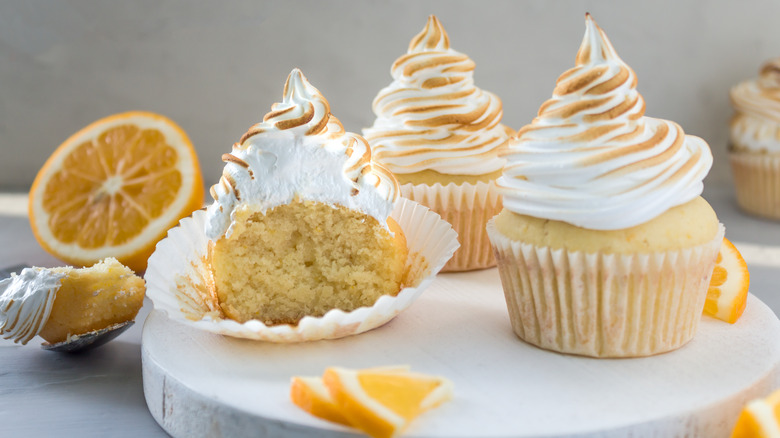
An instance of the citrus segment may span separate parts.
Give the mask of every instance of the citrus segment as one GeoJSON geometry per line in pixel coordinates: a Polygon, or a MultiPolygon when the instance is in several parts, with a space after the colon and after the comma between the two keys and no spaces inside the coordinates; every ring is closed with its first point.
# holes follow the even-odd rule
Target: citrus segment
{"type": "Polygon", "coordinates": [[[204,190],[197,156],[186,134],[172,121],[160,115],[146,112],[129,112],[100,119],[77,132],[60,145],[38,173],[30,191],[29,212],[33,232],[42,247],[62,260],[75,265],[88,265],[106,257],[114,257],[136,271],[142,271],[156,244],[177,221],[202,206],[204,190]]]}
{"type": "Polygon", "coordinates": [[[749,274],[746,262],[737,249],[729,240],[724,238],[710,282],[704,308],[704,313],[730,323],[735,323],[744,311],[747,300],[749,285],[749,274]]]}
{"type": "Polygon", "coordinates": [[[329,421],[345,425],[349,425],[347,420],[340,411],[338,406],[330,395],[321,378],[317,377],[293,377],[290,396],[293,403],[310,414],[329,421]]]}
{"type": "Polygon", "coordinates": [[[754,400],[747,404],[740,414],[731,436],[733,438],[771,438],[780,437],[780,389],[763,399],[754,400]]]}
{"type": "Polygon", "coordinates": [[[352,370],[334,367],[326,370],[323,376],[323,381],[329,392],[340,408],[342,413],[352,426],[358,428],[374,438],[389,438],[403,431],[409,423],[421,413],[437,406],[451,397],[452,385],[448,380],[437,376],[429,376],[402,370],[394,371],[390,369],[352,370]]]}

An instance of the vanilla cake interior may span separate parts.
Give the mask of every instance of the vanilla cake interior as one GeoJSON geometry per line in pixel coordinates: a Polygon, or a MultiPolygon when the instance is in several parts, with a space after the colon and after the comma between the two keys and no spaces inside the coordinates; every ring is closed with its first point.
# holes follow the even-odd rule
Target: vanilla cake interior
{"type": "Polygon", "coordinates": [[[389,232],[373,217],[348,208],[316,202],[297,200],[268,210],[264,213],[246,205],[238,206],[233,214],[232,232],[211,245],[210,254],[216,293],[225,316],[240,322],[256,319],[268,324],[295,324],[304,316],[321,316],[335,307],[347,312],[363,306],[370,306],[382,295],[396,295],[402,287],[406,269],[407,249],[404,235],[393,219],[388,219],[389,232]]]}

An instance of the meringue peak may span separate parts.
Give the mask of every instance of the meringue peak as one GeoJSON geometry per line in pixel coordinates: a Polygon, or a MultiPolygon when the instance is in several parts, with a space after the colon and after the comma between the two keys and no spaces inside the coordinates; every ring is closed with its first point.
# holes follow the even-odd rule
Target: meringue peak
{"type": "Polygon", "coordinates": [[[780,149],[780,57],[769,60],[762,65],[757,78],[743,81],[731,88],[730,93],[731,102],[735,110],[735,114],[732,118],[730,124],[730,131],[731,145],[735,150],[744,150],[777,153],[780,149]]]}
{"type": "Polygon", "coordinates": [[[441,23],[435,15],[430,15],[424,29],[411,40],[408,49],[409,53],[428,51],[446,51],[450,49],[449,38],[441,23]]]}
{"type": "Polygon", "coordinates": [[[503,113],[501,101],[497,96],[476,86],[474,82],[475,62],[466,55],[450,48],[448,36],[435,16],[431,15],[428,19],[425,29],[411,40],[408,52],[396,59],[391,67],[392,83],[378,92],[373,102],[373,110],[377,117],[372,126],[363,130],[376,160],[396,174],[408,174],[428,170],[451,175],[480,175],[500,171],[505,161],[498,156],[498,150],[514,132],[500,123],[503,113]]]}
{"type": "Polygon", "coordinates": [[[320,99],[325,100],[326,106],[328,103],[321,94],[305,77],[299,68],[294,68],[288,76],[284,86],[283,97],[283,101],[274,105],[291,105],[316,99],[320,99]]]}
{"type": "Polygon", "coordinates": [[[614,61],[622,62],[607,36],[604,32],[598,25],[589,13],[586,13],[585,19],[586,21],[586,31],[576,57],[576,65],[578,66],[603,62],[614,61]]]}
{"type": "Polygon", "coordinates": [[[328,100],[309,82],[298,68],[292,70],[285,83],[282,101],[272,105],[272,110],[258,123],[251,127],[222,159],[225,163],[221,179],[209,190],[214,201],[207,211],[206,236],[213,241],[230,234],[233,224],[233,212],[242,205],[252,205],[264,213],[269,209],[300,199],[339,205],[361,211],[373,217],[387,229],[387,220],[398,194],[397,182],[388,170],[372,161],[371,150],[366,140],[358,135],[347,132],[337,118],[331,114],[328,100]]]}
{"type": "Polygon", "coordinates": [[[768,89],[773,89],[780,88],[780,58],[775,58],[766,62],[761,68],[759,81],[762,86],[768,89]]]}
{"type": "Polygon", "coordinates": [[[294,68],[289,75],[285,83],[282,102],[272,104],[272,110],[263,117],[263,121],[254,125],[241,137],[239,144],[243,144],[247,140],[255,135],[268,131],[297,129],[304,130],[304,135],[317,135],[330,131],[343,132],[343,127],[339,121],[331,116],[329,104],[325,98],[306,78],[300,69],[294,68]]]}
{"type": "Polygon", "coordinates": [[[497,183],[503,195],[503,207],[516,213],[546,219],[564,221],[579,227],[597,230],[612,230],[632,227],[651,220],[673,207],[690,201],[702,193],[704,178],[712,165],[712,155],[705,141],[697,137],[686,135],[681,127],[674,122],[645,116],[645,101],[636,89],[637,81],[634,71],[620,59],[604,33],[590,16],[586,14],[586,31],[576,59],[577,65],[563,73],[558,79],[552,97],[542,104],[535,119],[529,124],[521,128],[502,154],[508,160],[497,183]]]}

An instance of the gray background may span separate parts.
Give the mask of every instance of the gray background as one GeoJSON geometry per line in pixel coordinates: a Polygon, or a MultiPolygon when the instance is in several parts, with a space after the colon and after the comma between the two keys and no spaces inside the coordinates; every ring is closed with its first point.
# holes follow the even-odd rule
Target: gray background
{"type": "Polygon", "coordinates": [[[221,172],[220,156],[280,98],[287,73],[297,65],[331,102],[332,112],[353,132],[372,123],[371,102],[377,91],[391,81],[389,70],[393,61],[405,51],[410,39],[423,28],[428,14],[435,13],[448,31],[452,47],[471,56],[476,61],[476,84],[499,95],[504,103],[504,122],[516,129],[531,120],[540,105],[551,93],[556,77],[572,65],[584,31],[583,12],[590,11],[610,37],[619,54],[639,75],[639,89],[647,101],[647,114],[678,121],[688,133],[701,136],[710,143],[716,161],[707,183],[730,181],[726,153],[729,116],[728,88],[739,81],[755,76],[762,61],[780,54],[780,2],[767,0],[555,1],[334,1],[232,2],[137,1],[129,2],[0,0],[0,190],[27,190],[39,168],[57,145],[83,126],[105,115],[135,109],[159,112],[178,122],[189,134],[199,154],[207,186],[215,183],[221,172]]]}

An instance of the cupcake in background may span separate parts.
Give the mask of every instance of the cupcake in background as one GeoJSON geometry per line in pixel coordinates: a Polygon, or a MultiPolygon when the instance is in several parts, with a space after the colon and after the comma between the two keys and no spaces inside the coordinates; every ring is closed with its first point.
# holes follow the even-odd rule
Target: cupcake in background
{"type": "Polygon", "coordinates": [[[475,86],[473,78],[475,64],[469,57],[450,48],[448,35],[437,18],[431,14],[424,30],[413,38],[406,53],[395,61],[391,70],[394,81],[378,93],[372,105],[377,117],[372,127],[364,129],[364,135],[370,144],[374,158],[393,173],[401,186],[401,195],[427,206],[451,223],[458,234],[461,247],[442,271],[461,271],[486,268],[496,264],[485,229],[486,222],[501,210],[501,202],[495,184],[505,161],[497,154],[514,131],[501,124],[502,104],[498,97],[475,86]]]}
{"type": "Polygon", "coordinates": [[[774,219],[780,219],[780,57],[767,62],[761,69],[759,78],[740,83],[731,89],[730,96],[735,112],[730,125],[730,158],[736,189],[738,205],[746,211],[759,216],[774,219]]]}
{"type": "Polygon", "coordinates": [[[523,340],[549,350],[598,357],[646,356],[679,348],[694,336],[700,320],[711,275],[724,231],[710,205],[701,197],[702,181],[712,165],[712,155],[705,140],[686,135],[677,123],[644,116],[645,102],[636,89],[637,75],[618,56],[607,37],[590,16],[586,15],[586,33],[576,57],[576,66],[559,76],[552,97],[541,106],[537,117],[509,142],[505,155],[508,161],[498,182],[505,208],[486,227],[494,246],[513,330],[523,340]]]}

